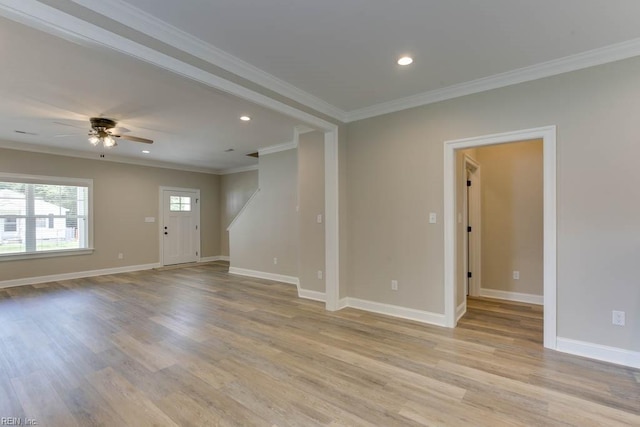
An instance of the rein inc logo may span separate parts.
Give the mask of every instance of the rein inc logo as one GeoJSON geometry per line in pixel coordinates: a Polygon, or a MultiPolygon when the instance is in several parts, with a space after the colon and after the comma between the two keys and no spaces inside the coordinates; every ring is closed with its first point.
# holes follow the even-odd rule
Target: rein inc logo
{"type": "Polygon", "coordinates": [[[0,426],[33,426],[38,425],[37,420],[32,418],[10,417],[0,417],[0,426]]]}

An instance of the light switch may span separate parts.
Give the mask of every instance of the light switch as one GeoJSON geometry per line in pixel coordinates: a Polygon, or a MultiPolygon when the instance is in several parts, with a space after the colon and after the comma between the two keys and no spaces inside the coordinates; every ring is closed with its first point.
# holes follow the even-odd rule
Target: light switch
{"type": "Polygon", "coordinates": [[[321,224],[323,220],[322,216],[323,218],[322,214],[318,214],[317,217],[317,223],[320,224],[321,224]]]}
{"type": "Polygon", "coordinates": [[[145,217],[144,222],[147,223],[154,223],[155,221],[155,217],[145,217]]]}
{"type": "Polygon", "coordinates": [[[437,223],[437,217],[436,213],[433,212],[429,214],[429,222],[430,224],[434,224],[437,223]]]}

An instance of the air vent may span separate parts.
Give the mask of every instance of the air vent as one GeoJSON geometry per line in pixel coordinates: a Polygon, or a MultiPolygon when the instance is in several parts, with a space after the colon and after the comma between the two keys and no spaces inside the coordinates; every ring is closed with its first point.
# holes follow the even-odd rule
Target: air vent
{"type": "Polygon", "coordinates": [[[258,158],[259,157],[259,153],[258,152],[254,152],[254,153],[247,154],[247,156],[258,158]]]}
{"type": "Polygon", "coordinates": [[[16,130],[13,132],[20,134],[28,135],[32,135],[34,136],[38,135],[37,133],[29,132],[20,130],[16,130]]]}
{"type": "Polygon", "coordinates": [[[232,148],[231,148],[224,150],[224,152],[231,152],[236,151],[232,148]]]}

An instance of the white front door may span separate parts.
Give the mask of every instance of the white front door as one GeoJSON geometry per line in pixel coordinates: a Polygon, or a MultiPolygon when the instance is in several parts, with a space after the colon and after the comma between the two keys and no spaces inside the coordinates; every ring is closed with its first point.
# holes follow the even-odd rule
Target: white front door
{"type": "Polygon", "coordinates": [[[198,261],[200,248],[199,213],[199,197],[197,191],[181,190],[166,190],[162,190],[163,208],[162,237],[163,241],[163,265],[171,265],[198,261]]]}

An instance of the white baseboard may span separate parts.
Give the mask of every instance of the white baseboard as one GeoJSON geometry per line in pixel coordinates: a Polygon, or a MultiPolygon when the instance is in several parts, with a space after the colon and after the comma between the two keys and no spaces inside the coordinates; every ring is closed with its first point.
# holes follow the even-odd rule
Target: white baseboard
{"type": "Polygon", "coordinates": [[[542,295],[538,295],[514,292],[504,291],[485,288],[480,288],[480,296],[483,297],[500,299],[512,301],[521,302],[532,304],[543,305],[544,303],[544,299],[542,295]]]}
{"type": "Polygon", "coordinates": [[[343,298],[338,301],[337,311],[348,307],[348,298],[343,298]]]}
{"type": "Polygon", "coordinates": [[[230,267],[228,273],[243,276],[270,280],[277,281],[289,284],[293,284],[297,287],[298,297],[301,298],[317,301],[324,302],[326,301],[326,295],[324,292],[302,289],[298,277],[289,276],[246,269],[234,267],[230,267]]]}
{"type": "Polygon", "coordinates": [[[218,261],[230,261],[230,257],[229,256],[225,256],[219,255],[220,256],[205,257],[201,257],[199,262],[202,263],[218,261]]]}
{"type": "Polygon", "coordinates": [[[18,286],[38,284],[66,280],[68,280],[107,275],[132,272],[138,271],[149,270],[160,267],[161,264],[155,263],[153,264],[135,265],[120,267],[78,272],[65,273],[52,275],[40,276],[17,279],[0,281],[0,288],[6,288],[18,286]]]}
{"type": "Polygon", "coordinates": [[[294,285],[299,286],[299,278],[297,277],[290,276],[271,273],[258,271],[248,269],[233,267],[229,267],[229,273],[231,274],[243,276],[263,279],[277,281],[294,285]]]}
{"type": "Polygon", "coordinates": [[[440,326],[445,326],[445,315],[426,311],[408,308],[376,302],[348,297],[346,298],[347,306],[349,307],[391,316],[420,322],[440,326]]]}
{"type": "Polygon", "coordinates": [[[317,301],[324,302],[326,301],[326,294],[323,292],[309,290],[301,289],[298,285],[298,296],[301,298],[317,301]]]}
{"type": "Polygon", "coordinates": [[[636,352],[628,350],[586,342],[566,338],[558,337],[556,350],[562,352],[616,364],[634,368],[640,369],[640,352],[636,352]]]}
{"type": "Polygon", "coordinates": [[[467,302],[465,297],[465,300],[459,305],[458,306],[456,310],[456,322],[460,320],[460,318],[462,318],[467,311],[467,302]]]}

